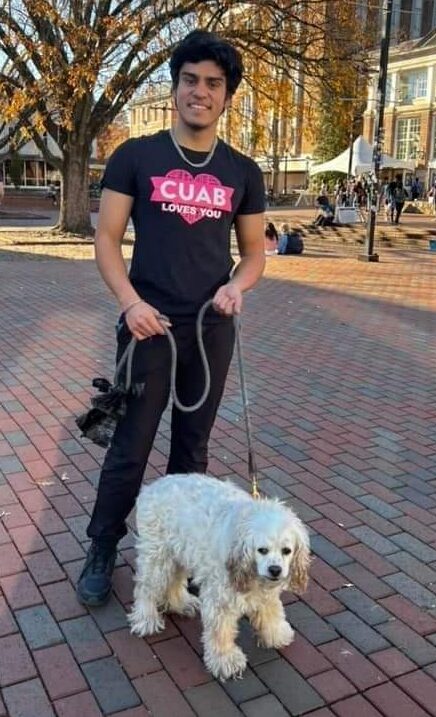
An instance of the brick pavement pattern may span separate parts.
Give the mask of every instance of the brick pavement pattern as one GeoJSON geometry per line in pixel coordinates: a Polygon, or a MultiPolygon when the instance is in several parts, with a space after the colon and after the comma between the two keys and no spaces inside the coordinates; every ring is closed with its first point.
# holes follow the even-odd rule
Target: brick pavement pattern
{"type": "MultiPolygon", "coordinates": [[[[249,626],[242,620],[239,640],[250,659],[244,679],[221,684],[213,680],[201,664],[200,619],[169,618],[164,633],[145,640],[130,636],[125,613],[132,600],[133,541],[131,532],[121,543],[114,578],[114,593],[107,607],[88,610],[76,603],[74,587],[88,544],[86,528],[93,503],[103,451],[79,437],[73,418],[88,406],[93,376],[112,376],[115,306],[90,260],[64,257],[12,255],[0,250],[0,270],[0,613],[0,717],[194,716],[207,717],[310,715],[314,717],[436,717],[436,357],[436,266],[430,254],[405,250],[385,252],[379,264],[364,264],[351,257],[332,256],[270,257],[260,287],[247,295],[244,316],[245,360],[262,491],[287,501],[310,527],[313,553],[310,588],[301,599],[285,594],[286,614],[298,633],[294,644],[280,651],[259,649],[249,626]]],[[[209,473],[232,480],[247,488],[246,443],[236,366],[232,366],[223,403],[212,435],[209,473]]],[[[151,479],[163,473],[168,451],[169,415],[165,413],[145,477],[151,479]]]]}

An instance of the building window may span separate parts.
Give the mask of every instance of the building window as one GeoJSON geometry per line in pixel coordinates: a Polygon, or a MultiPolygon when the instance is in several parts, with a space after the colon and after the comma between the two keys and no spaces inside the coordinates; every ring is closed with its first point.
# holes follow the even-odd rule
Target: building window
{"type": "MultiPolygon", "coordinates": [[[[392,8],[391,31],[392,38],[397,38],[399,33],[401,16],[401,0],[393,0],[392,8]]],[[[383,7],[383,3],[380,3],[380,21],[382,24],[384,14],[383,7]]]]}
{"type": "Polygon", "coordinates": [[[427,94],[427,80],[428,74],[426,68],[416,71],[400,75],[400,91],[401,101],[404,103],[411,102],[416,99],[425,98],[427,94]]]}
{"type": "MultiPolygon", "coordinates": [[[[387,102],[395,103],[395,96],[393,80],[392,74],[388,74],[386,80],[386,90],[385,94],[387,102]]],[[[377,78],[374,82],[374,98],[378,97],[377,96],[377,83],[378,85],[377,78]]]]}
{"type": "Polygon", "coordinates": [[[434,161],[436,158],[436,116],[434,116],[433,119],[432,143],[432,153],[431,157],[434,161]]]}
{"type": "Polygon", "coordinates": [[[420,143],[420,118],[398,119],[397,126],[396,147],[396,151],[395,155],[397,159],[402,159],[406,160],[416,158],[420,143]]]}
{"type": "Polygon", "coordinates": [[[423,9],[423,0],[413,0],[410,16],[410,38],[417,38],[421,36],[422,23],[423,9]]]}

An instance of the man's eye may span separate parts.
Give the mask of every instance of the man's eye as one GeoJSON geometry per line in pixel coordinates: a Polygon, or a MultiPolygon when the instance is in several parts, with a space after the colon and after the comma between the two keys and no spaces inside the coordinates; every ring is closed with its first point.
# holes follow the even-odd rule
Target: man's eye
{"type": "Polygon", "coordinates": [[[269,552],[268,548],[260,547],[262,548],[258,548],[258,552],[263,555],[269,554],[267,553],[269,552]]]}
{"type": "Polygon", "coordinates": [[[291,549],[286,547],[282,549],[282,554],[285,555],[289,555],[292,551],[291,549]]]}

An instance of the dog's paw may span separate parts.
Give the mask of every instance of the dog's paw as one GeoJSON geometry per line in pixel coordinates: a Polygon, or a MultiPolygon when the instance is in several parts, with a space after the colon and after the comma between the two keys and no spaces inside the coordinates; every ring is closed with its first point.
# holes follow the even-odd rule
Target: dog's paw
{"type": "Polygon", "coordinates": [[[143,637],[147,635],[152,635],[163,631],[165,627],[165,622],[163,617],[159,613],[155,612],[147,613],[142,607],[134,607],[131,612],[127,617],[131,633],[143,637]]]}
{"type": "Polygon", "coordinates": [[[295,637],[295,633],[289,623],[283,620],[283,621],[275,625],[273,624],[268,627],[268,629],[263,630],[259,637],[259,643],[262,647],[279,649],[291,644],[295,637]]]}
{"type": "Polygon", "coordinates": [[[289,623],[284,620],[276,624],[271,624],[259,634],[259,645],[265,648],[273,648],[277,649],[282,648],[292,643],[295,637],[295,633],[289,623]]]}
{"type": "Polygon", "coordinates": [[[196,613],[200,610],[201,602],[199,598],[186,592],[186,595],[177,600],[172,599],[164,604],[164,612],[175,613],[187,617],[194,617],[196,613]]]}
{"type": "Polygon", "coordinates": [[[225,681],[232,678],[235,679],[241,678],[247,664],[247,659],[245,655],[239,647],[235,646],[231,651],[223,654],[210,653],[204,656],[206,666],[213,676],[221,681],[225,681]]]}
{"type": "Polygon", "coordinates": [[[187,599],[181,605],[178,613],[187,617],[194,617],[196,613],[200,611],[201,602],[199,598],[193,595],[188,595],[187,599]]]}

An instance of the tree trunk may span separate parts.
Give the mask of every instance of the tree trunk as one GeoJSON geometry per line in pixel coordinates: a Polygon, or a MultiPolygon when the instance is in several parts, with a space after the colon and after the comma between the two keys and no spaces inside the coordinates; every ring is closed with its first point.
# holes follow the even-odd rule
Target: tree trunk
{"type": "Polygon", "coordinates": [[[271,145],[272,151],[273,178],[272,182],[273,194],[274,199],[277,199],[279,192],[280,157],[279,152],[279,131],[278,120],[279,122],[277,104],[275,104],[273,112],[272,139],[271,145]]]}
{"type": "Polygon", "coordinates": [[[90,144],[84,144],[70,147],[68,151],[64,151],[60,205],[60,213],[57,228],[60,232],[67,232],[85,236],[93,236],[94,230],[91,224],[89,190],[89,172],[90,144]]]}

